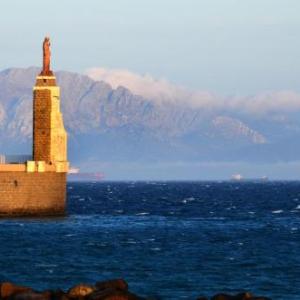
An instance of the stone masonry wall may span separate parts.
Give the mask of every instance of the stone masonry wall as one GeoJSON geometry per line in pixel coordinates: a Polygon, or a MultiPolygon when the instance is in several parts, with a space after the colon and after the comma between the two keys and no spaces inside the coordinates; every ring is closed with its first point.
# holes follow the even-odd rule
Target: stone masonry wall
{"type": "MultiPolygon", "coordinates": [[[[62,114],[60,111],[60,89],[56,86],[46,86],[38,84],[34,87],[33,114],[33,158],[37,161],[45,161],[46,163],[65,162],[67,161],[67,134],[64,127],[62,114]]],[[[45,79],[47,84],[50,79],[45,79]]],[[[56,80],[54,76],[52,80],[56,80]]],[[[39,82],[38,78],[37,82],[39,82]]]]}
{"type": "Polygon", "coordinates": [[[0,216],[34,215],[38,216],[43,215],[57,215],[64,214],[65,210],[66,194],[66,173],[46,172],[32,172],[34,173],[21,172],[15,171],[17,172],[0,172],[0,216]]]}
{"type": "Polygon", "coordinates": [[[48,162],[51,161],[51,113],[52,107],[51,94],[50,90],[45,89],[43,90],[38,90],[34,91],[33,116],[33,126],[34,130],[33,135],[33,155],[35,160],[48,162]]]}

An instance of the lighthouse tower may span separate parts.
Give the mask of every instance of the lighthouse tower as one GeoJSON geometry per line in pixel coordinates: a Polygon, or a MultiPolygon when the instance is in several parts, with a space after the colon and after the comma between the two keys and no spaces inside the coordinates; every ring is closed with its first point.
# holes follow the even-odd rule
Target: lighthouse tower
{"type": "Polygon", "coordinates": [[[55,166],[56,171],[67,172],[68,165],[67,158],[67,134],[64,127],[62,115],[60,111],[60,90],[56,83],[56,79],[50,68],[50,41],[48,37],[46,37],[43,44],[43,69],[36,79],[36,83],[33,89],[33,161],[42,161],[46,164],[55,166]]]}

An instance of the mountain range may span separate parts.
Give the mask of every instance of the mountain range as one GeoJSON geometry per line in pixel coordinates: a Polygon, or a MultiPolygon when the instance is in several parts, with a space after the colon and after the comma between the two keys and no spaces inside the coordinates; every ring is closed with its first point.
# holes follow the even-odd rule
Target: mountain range
{"type": "MultiPolygon", "coordinates": [[[[183,99],[179,101],[154,101],[150,98],[136,94],[123,86],[113,87],[106,82],[95,80],[86,75],[62,71],[57,71],[56,75],[58,84],[61,88],[61,103],[65,126],[69,135],[69,155],[72,165],[77,166],[86,171],[98,171],[103,168],[108,175],[110,168],[115,168],[112,172],[114,179],[122,166],[131,165],[141,166],[161,163],[165,166],[182,163],[221,162],[271,163],[297,161],[300,148],[300,123],[297,117],[297,111],[287,112],[278,111],[266,114],[254,114],[224,106],[217,108],[191,105],[183,99]]],[[[15,68],[7,69],[0,72],[0,147],[0,153],[13,154],[30,154],[32,139],[32,88],[39,69],[32,67],[27,69],[15,68]]]]}

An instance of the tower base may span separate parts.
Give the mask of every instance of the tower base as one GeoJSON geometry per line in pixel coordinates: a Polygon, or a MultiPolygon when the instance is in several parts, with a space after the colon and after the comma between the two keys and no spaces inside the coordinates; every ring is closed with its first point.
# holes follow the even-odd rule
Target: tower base
{"type": "Polygon", "coordinates": [[[65,213],[66,197],[66,173],[48,172],[32,172],[32,173],[16,171],[2,171],[0,174],[0,217],[29,216],[49,216],[64,215],[65,213]]]}

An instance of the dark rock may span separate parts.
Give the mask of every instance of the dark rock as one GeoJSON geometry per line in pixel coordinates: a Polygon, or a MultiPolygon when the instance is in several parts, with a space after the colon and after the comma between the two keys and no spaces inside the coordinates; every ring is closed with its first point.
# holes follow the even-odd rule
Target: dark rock
{"type": "Polygon", "coordinates": [[[109,289],[113,289],[121,291],[128,291],[128,285],[126,281],[122,279],[115,279],[111,280],[99,282],[96,283],[96,289],[100,291],[102,290],[109,289]]]}
{"type": "Polygon", "coordinates": [[[57,290],[52,290],[51,293],[51,300],[69,300],[69,298],[65,292],[59,289],[57,290]]]}
{"type": "MultiPolygon", "coordinates": [[[[46,290],[42,292],[35,291],[32,288],[16,285],[10,282],[4,282],[0,283],[0,300],[159,300],[160,298],[155,296],[144,298],[134,294],[129,291],[127,282],[122,279],[114,279],[112,280],[97,282],[95,286],[81,283],[69,289],[67,293],[62,290],[46,290]]],[[[255,296],[248,292],[243,292],[235,295],[220,293],[210,298],[210,300],[271,300],[271,298],[260,296],[255,296]]],[[[208,300],[209,298],[200,295],[196,300],[208,300]]]]}
{"type": "Polygon", "coordinates": [[[110,288],[99,291],[97,291],[91,294],[88,298],[90,300],[144,300],[144,299],[134,294],[127,291],[122,290],[124,291],[113,289],[114,288],[110,288]]]}
{"type": "MultiPolygon", "coordinates": [[[[223,294],[224,293],[218,294],[216,295],[211,298],[211,300],[247,300],[256,299],[251,293],[247,292],[243,292],[235,295],[223,294]]],[[[258,299],[260,299],[259,297],[258,299]]],[[[262,299],[264,299],[263,297],[262,299]]]]}
{"type": "Polygon", "coordinates": [[[26,291],[22,292],[19,292],[9,297],[9,300],[51,300],[51,292],[48,291],[40,293],[39,292],[31,291],[26,291]]]}
{"type": "Polygon", "coordinates": [[[234,299],[237,300],[248,300],[252,298],[253,296],[251,293],[247,292],[242,292],[244,293],[240,293],[234,296],[234,299]]]}
{"type": "Polygon", "coordinates": [[[272,299],[267,297],[263,297],[259,296],[260,297],[253,297],[248,300],[272,300],[272,299]]]}
{"type": "Polygon", "coordinates": [[[84,284],[80,284],[73,287],[68,291],[67,296],[70,298],[80,298],[85,297],[91,294],[95,291],[95,287],[90,285],[84,284]]]}
{"type": "Polygon", "coordinates": [[[2,282],[0,286],[0,297],[1,299],[5,299],[10,297],[18,293],[24,292],[28,292],[32,291],[32,289],[28,287],[20,286],[14,284],[10,282],[2,282]]]}
{"type": "Polygon", "coordinates": [[[222,294],[217,294],[212,297],[211,300],[234,300],[232,295],[225,294],[221,293],[222,294]]]}

